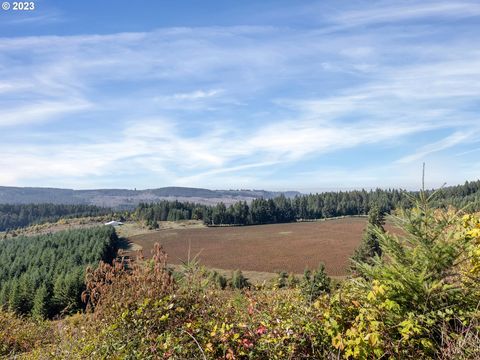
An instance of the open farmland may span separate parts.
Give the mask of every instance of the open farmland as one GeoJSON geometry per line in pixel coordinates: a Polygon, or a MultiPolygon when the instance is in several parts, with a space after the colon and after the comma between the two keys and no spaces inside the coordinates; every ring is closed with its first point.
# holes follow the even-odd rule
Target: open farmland
{"type": "Polygon", "coordinates": [[[366,218],[346,218],[325,221],[264,225],[254,226],[181,229],[163,230],[147,234],[133,236],[129,238],[136,248],[143,247],[145,257],[149,256],[153,247],[156,242],[160,243],[168,254],[170,263],[178,264],[187,259],[190,247],[191,256],[199,254],[198,258],[203,265],[214,268],[251,270],[262,272],[269,272],[286,271],[296,273],[302,273],[306,267],[316,268],[320,262],[325,263],[327,272],[332,276],[340,276],[345,275],[349,264],[349,259],[360,242],[366,223],[366,218]]]}

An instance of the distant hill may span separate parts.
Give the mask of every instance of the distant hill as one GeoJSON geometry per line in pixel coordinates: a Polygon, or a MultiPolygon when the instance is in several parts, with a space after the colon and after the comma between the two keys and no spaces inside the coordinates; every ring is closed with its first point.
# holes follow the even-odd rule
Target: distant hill
{"type": "Polygon", "coordinates": [[[69,189],[49,188],[21,187],[4,187],[0,186],[0,203],[11,204],[47,203],[62,204],[79,204],[92,205],[122,209],[132,208],[141,202],[153,202],[163,200],[177,200],[185,202],[194,202],[208,205],[223,202],[226,204],[231,204],[238,201],[250,201],[256,198],[272,198],[283,194],[287,197],[294,197],[301,194],[295,191],[280,192],[276,192],[261,190],[212,190],[199,188],[177,187],[166,187],[154,189],[140,190],[114,189],[76,190],[69,189]]]}

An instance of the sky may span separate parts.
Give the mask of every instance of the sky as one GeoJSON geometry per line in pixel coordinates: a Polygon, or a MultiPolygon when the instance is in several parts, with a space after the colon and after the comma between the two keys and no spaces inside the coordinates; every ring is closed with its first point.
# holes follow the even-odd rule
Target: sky
{"type": "Polygon", "coordinates": [[[421,186],[422,162],[426,162],[426,187],[459,184],[480,178],[480,1],[319,1],[149,0],[137,1],[107,0],[58,1],[36,0],[32,11],[0,10],[0,185],[75,188],[156,188],[166,186],[203,187],[213,189],[251,189],[315,191],[358,188],[397,187],[416,190],[421,186]]]}

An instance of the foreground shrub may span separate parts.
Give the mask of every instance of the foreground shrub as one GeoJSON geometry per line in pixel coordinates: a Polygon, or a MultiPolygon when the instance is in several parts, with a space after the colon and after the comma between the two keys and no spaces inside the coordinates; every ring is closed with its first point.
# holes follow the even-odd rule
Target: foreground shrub
{"type": "Polygon", "coordinates": [[[375,257],[368,262],[358,264],[356,268],[360,275],[344,283],[340,291],[333,296],[326,326],[333,339],[332,345],[340,350],[345,358],[392,358],[438,357],[442,348],[461,334],[463,329],[470,325],[478,314],[479,296],[479,278],[465,286],[465,267],[473,258],[470,254],[472,247],[478,251],[470,230],[454,213],[434,211],[428,205],[427,199],[421,198],[416,207],[393,219],[403,232],[402,236],[376,231],[383,253],[382,257],[375,257]]]}
{"type": "Polygon", "coordinates": [[[462,328],[457,337],[450,337],[446,339],[440,354],[439,353],[439,358],[443,360],[455,359],[470,360],[476,360],[479,358],[480,350],[480,322],[478,321],[473,321],[467,326],[462,328]]]}
{"type": "MultiPolygon", "coordinates": [[[[156,245],[154,259],[148,263],[124,261],[116,262],[112,265],[102,264],[96,269],[87,271],[87,289],[83,296],[93,313],[86,334],[76,342],[75,352],[81,358],[130,358],[153,359],[168,358],[177,359],[210,358],[214,359],[231,358],[282,359],[292,353],[297,358],[322,357],[329,339],[322,335],[322,319],[315,308],[306,304],[299,290],[256,291],[220,290],[216,277],[204,271],[192,262],[182,268],[186,272],[174,283],[172,275],[167,267],[166,254],[156,245]]],[[[245,279],[237,271],[237,279],[245,279]]]]}
{"type": "Polygon", "coordinates": [[[167,267],[167,257],[158,244],[155,245],[153,257],[150,262],[145,263],[139,259],[133,262],[129,259],[114,260],[112,265],[103,262],[95,269],[91,268],[87,268],[86,273],[86,289],[82,294],[82,299],[87,305],[87,309],[93,311],[97,317],[104,319],[115,318],[125,310],[135,306],[144,299],[162,298],[164,295],[172,292],[174,284],[172,275],[170,271],[167,267]]]}
{"type": "Polygon", "coordinates": [[[47,322],[37,321],[21,318],[10,312],[7,312],[0,310],[0,356],[8,358],[14,358],[19,354],[31,351],[37,348],[43,348],[54,341],[54,332],[49,323],[47,322]]]}

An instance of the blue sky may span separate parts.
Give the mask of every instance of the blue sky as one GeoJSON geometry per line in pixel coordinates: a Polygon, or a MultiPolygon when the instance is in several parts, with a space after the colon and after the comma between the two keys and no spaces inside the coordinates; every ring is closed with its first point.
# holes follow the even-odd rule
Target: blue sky
{"type": "Polygon", "coordinates": [[[82,1],[36,1],[34,12],[0,11],[0,185],[82,188],[151,188],[174,185],[222,189],[241,188],[312,191],[331,189],[385,187],[419,188],[423,161],[427,164],[426,184],[431,187],[480,178],[480,2],[469,1],[167,1],[82,1]]]}

